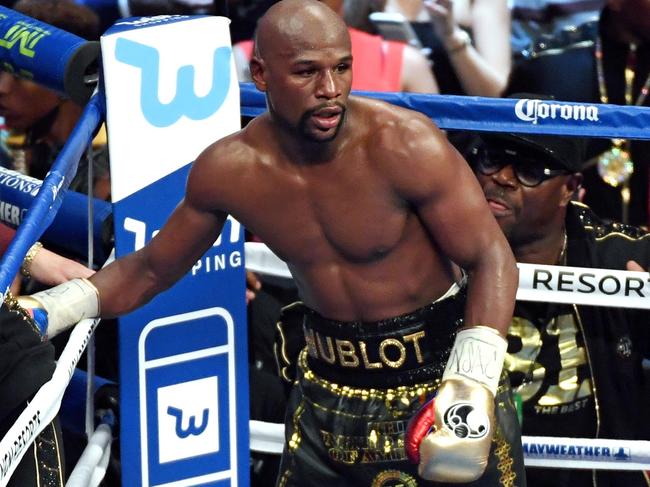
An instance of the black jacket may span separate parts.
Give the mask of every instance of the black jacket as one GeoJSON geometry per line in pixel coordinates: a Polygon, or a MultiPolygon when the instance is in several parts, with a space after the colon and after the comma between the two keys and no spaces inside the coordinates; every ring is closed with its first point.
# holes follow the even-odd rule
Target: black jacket
{"type": "MultiPolygon", "coordinates": [[[[597,410],[597,435],[601,438],[640,440],[650,440],[648,414],[650,403],[650,387],[642,366],[642,359],[650,356],[650,310],[586,306],[576,306],[590,364],[597,410]]],[[[634,260],[646,269],[650,266],[650,235],[641,229],[617,223],[609,224],[603,223],[587,206],[577,203],[571,203],[568,208],[566,222],[568,240],[567,266],[625,270],[627,261],[634,260]]],[[[625,484],[621,484],[620,472],[610,473],[601,470],[597,475],[598,486],[608,485],[645,486],[650,485],[639,472],[625,474],[625,484]],[[618,483],[609,477],[613,474],[618,476],[618,483]]]]}

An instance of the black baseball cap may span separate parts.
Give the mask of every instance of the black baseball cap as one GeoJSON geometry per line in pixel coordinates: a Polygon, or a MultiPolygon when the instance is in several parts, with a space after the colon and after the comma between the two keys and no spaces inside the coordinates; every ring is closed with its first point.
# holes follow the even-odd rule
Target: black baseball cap
{"type": "MultiPolygon", "coordinates": [[[[506,150],[512,155],[520,151],[528,157],[539,158],[540,162],[544,162],[554,165],[571,172],[580,172],[583,168],[585,161],[586,142],[583,137],[501,132],[485,132],[481,134],[475,133],[469,139],[465,138],[465,142],[461,142],[462,138],[458,139],[459,143],[464,146],[460,151],[467,157],[477,147],[481,144],[492,150],[506,150]]],[[[526,93],[519,93],[508,96],[508,98],[552,100],[555,98],[545,95],[526,93]]]]}
{"type": "Polygon", "coordinates": [[[505,133],[489,133],[479,135],[480,141],[490,150],[506,150],[511,154],[519,152],[528,156],[557,166],[573,173],[582,171],[585,150],[583,141],[576,137],[568,137],[549,135],[540,135],[505,133]]]}

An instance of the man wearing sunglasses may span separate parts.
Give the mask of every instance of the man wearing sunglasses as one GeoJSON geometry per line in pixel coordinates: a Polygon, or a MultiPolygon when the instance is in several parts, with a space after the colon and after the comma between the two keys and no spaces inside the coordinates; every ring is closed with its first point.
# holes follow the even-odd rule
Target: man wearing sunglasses
{"type": "MultiPolygon", "coordinates": [[[[643,417],[648,407],[648,377],[643,373],[642,360],[649,355],[649,317],[647,311],[640,310],[543,303],[518,302],[508,337],[508,357],[505,364],[510,373],[513,389],[522,401],[523,435],[641,440],[649,438],[647,420],[643,417]]],[[[641,229],[616,223],[604,223],[586,206],[574,200],[582,179],[580,172],[584,144],[577,138],[537,135],[491,134],[476,137],[465,152],[474,169],[493,214],[507,238],[518,262],[625,270],[629,260],[634,260],[647,269],[650,262],[650,236],[641,229]]],[[[556,469],[536,469],[533,474],[528,468],[528,486],[649,486],[647,473],[556,469]]]]}

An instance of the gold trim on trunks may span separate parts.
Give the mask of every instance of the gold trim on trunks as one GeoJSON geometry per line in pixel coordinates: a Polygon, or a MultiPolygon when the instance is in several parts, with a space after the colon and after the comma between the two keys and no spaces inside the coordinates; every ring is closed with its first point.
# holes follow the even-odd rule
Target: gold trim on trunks
{"type": "Polygon", "coordinates": [[[367,434],[363,436],[351,436],[332,433],[324,430],[320,430],[321,439],[332,461],[345,464],[368,464],[392,461],[403,461],[407,459],[404,446],[404,436],[407,426],[407,420],[368,422],[367,427],[367,434]]]}
{"type": "Polygon", "coordinates": [[[435,380],[425,383],[386,389],[370,388],[356,388],[338,384],[317,376],[314,373],[309,367],[307,361],[308,350],[306,348],[301,351],[298,359],[298,363],[303,372],[305,380],[320,386],[337,395],[344,397],[357,397],[363,400],[374,399],[386,400],[390,401],[401,398],[402,402],[405,398],[424,397],[435,391],[439,386],[439,380],[435,380]]]}
{"type": "MultiPolygon", "coordinates": [[[[416,409],[432,396],[439,386],[439,379],[424,383],[387,389],[370,388],[366,389],[340,385],[319,377],[310,370],[307,363],[307,350],[303,349],[298,359],[298,364],[303,373],[304,380],[324,389],[337,397],[355,398],[364,401],[381,401],[394,418],[412,415],[416,409]]],[[[349,417],[366,417],[366,415],[359,415],[347,413],[339,410],[334,410],[312,401],[305,399],[314,407],[325,411],[329,413],[349,417]]]]}
{"type": "Polygon", "coordinates": [[[273,345],[274,354],[276,361],[276,363],[280,377],[287,382],[292,383],[295,378],[291,378],[288,373],[288,370],[291,365],[291,362],[286,351],[286,344],[287,342],[284,331],[284,325],[282,321],[278,321],[276,324],[276,329],[280,337],[280,346],[276,341],[273,345]]]}

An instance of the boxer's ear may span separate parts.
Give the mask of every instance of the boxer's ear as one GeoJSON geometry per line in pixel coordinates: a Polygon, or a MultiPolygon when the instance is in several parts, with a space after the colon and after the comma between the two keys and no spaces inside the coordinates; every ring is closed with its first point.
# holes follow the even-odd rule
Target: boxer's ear
{"type": "Polygon", "coordinates": [[[266,69],[264,61],[256,56],[253,56],[250,61],[249,66],[251,77],[257,89],[263,92],[265,92],[267,88],[267,84],[265,79],[266,69]]]}

